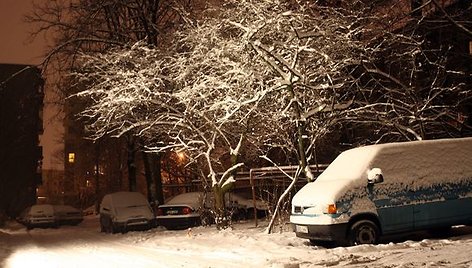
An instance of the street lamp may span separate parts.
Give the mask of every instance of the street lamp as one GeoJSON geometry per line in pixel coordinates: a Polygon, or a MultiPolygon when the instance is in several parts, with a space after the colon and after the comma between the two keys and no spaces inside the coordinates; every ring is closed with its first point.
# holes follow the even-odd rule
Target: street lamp
{"type": "Polygon", "coordinates": [[[182,151],[180,151],[176,153],[178,158],[179,162],[184,162],[186,158],[186,156],[184,152],[182,151]]]}

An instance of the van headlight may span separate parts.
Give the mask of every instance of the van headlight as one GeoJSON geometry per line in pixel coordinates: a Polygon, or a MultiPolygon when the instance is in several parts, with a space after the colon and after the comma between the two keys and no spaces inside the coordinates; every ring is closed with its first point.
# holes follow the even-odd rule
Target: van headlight
{"type": "Polygon", "coordinates": [[[324,206],[323,213],[326,214],[336,214],[338,213],[337,209],[336,204],[328,204],[324,206]]]}

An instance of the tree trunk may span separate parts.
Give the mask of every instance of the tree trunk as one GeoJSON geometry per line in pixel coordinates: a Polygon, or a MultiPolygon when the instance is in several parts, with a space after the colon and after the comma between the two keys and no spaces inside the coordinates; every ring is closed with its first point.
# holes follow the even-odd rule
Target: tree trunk
{"type": "Polygon", "coordinates": [[[99,181],[100,175],[100,144],[98,140],[97,143],[95,145],[95,212],[98,213],[99,213],[100,201],[101,198],[100,193],[100,179],[99,181]]]}
{"type": "Polygon", "coordinates": [[[149,202],[154,204],[156,200],[155,191],[155,186],[153,178],[153,171],[151,167],[151,163],[152,159],[150,156],[150,154],[145,152],[146,151],[142,151],[142,157],[144,166],[146,183],[147,191],[147,197],[149,202]]]}
{"type": "MultiPolygon", "coordinates": [[[[226,193],[230,191],[233,187],[234,183],[233,182],[225,183],[225,181],[236,175],[237,171],[235,168],[231,172],[228,178],[222,182],[222,185],[218,184],[214,185],[213,190],[215,198],[215,209],[216,217],[215,221],[218,229],[225,229],[231,225],[231,214],[227,210],[225,206],[225,201],[224,197],[226,193]]],[[[234,167],[238,163],[238,159],[239,153],[236,149],[236,151],[231,150],[231,167],[234,167]]]]}
{"type": "MultiPolygon", "coordinates": [[[[297,142],[297,149],[298,153],[299,163],[301,170],[305,176],[306,180],[310,183],[313,179],[307,163],[307,158],[305,150],[305,146],[304,141],[305,137],[305,120],[302,120],[302,110],[300,106],[298,101],[293,101],[292,107],[295,114],[296,121],[297,135],[296,134],[297,142]]],[[[288,88],[290,95],[292,99],[296,99],[297,97],[293,88],[293,85],[289,85],[288,88]]]]}
{"type": "Polygon", "coordinates": [[[293,178],[291,183],[281,196],[279,197],[274,213],[266,230],[266,233],[270,234],[271,233],[272,233],[275,222],[275,220],[280,212],[283,201],[284,201],[295,186],[298,180],[301,171],[300,167],[293,178]]]}
{"type": "Polygon", "coordinates": [[[152,162],[152,166],[151,167],[153,171],[153,177],[155,188],[155,195],[159,205],[164,203],[163,184],[162,185],[161,167],[161,161],[162,153],[157,153],[159,154],[155,154],[151,155],[152,162]]]}
{"type": "Polygon", "coordinates": [[[224,198],[224,193],[219,185],[215,185],[213,186],[213,190],[215,201],[215,221],[217,229],[224,229],[226,228],[230,225],[226,216],[224,198]]]}
{"type": "Polygon", "coordinates": [[[133,192],[136,191],[137,187],[136,176],[136,169],[137,171],[136,164],[135,156],[136,152],[135,145],[134,136],[130,135],[128,136],[127,145],[127,150],[128,156],[127,160],[128,174],[129,187],[129,191],[133,192]]]}

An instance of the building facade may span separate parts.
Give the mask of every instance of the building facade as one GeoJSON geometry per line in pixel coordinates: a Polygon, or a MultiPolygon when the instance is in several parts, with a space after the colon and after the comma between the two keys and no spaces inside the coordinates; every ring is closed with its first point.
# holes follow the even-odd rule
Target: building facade
{"type": "Polygon", "coordinates": [[[33,66],[24,65],[0,64],[0,190],[0,215],[11,217],[15,217],[26,207],[36,202],[36,193],[38,185],[42,184],[41,172],[42,148],[39,144],[39,138],[43,131],[43,105],[44,93],[43,88],[44,82],[39,69],[33,66]]]}

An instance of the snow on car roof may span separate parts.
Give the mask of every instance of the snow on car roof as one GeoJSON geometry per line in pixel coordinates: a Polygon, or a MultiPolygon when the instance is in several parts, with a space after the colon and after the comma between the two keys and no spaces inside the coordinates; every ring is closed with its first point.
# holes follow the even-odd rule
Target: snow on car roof
{"type": "Polygon", "coordinates": [[[71,211],[75,212],[80,211],[80,210],[69,205],[54,205],[54,207],[55,211],[62,212],[73,212],[71,211]]]}
{"type": "Polygon", "coordinates": [[[188,192],[190,193],[185,193],[177,195],[173,197],[168,201],[164,204],[167,205],[189,205],[195,207],[197,207],[202,204],[203,196],[203,192],[188,192]]]}
{"type": "Polygon", "coordinates": [[[29,214],[44,213],[52,213],[54,212],[54,208],[52,205],[48,204],[38,204],[31,206],[31,208],[29,214]]]}
{"type": "Polygon", "coordinates": [[[139,206],[148,205],[148,203],[144,195],[138,192],[118,192],[110,194],[112,201],[115,207],[122,207],[139,206]]]}

